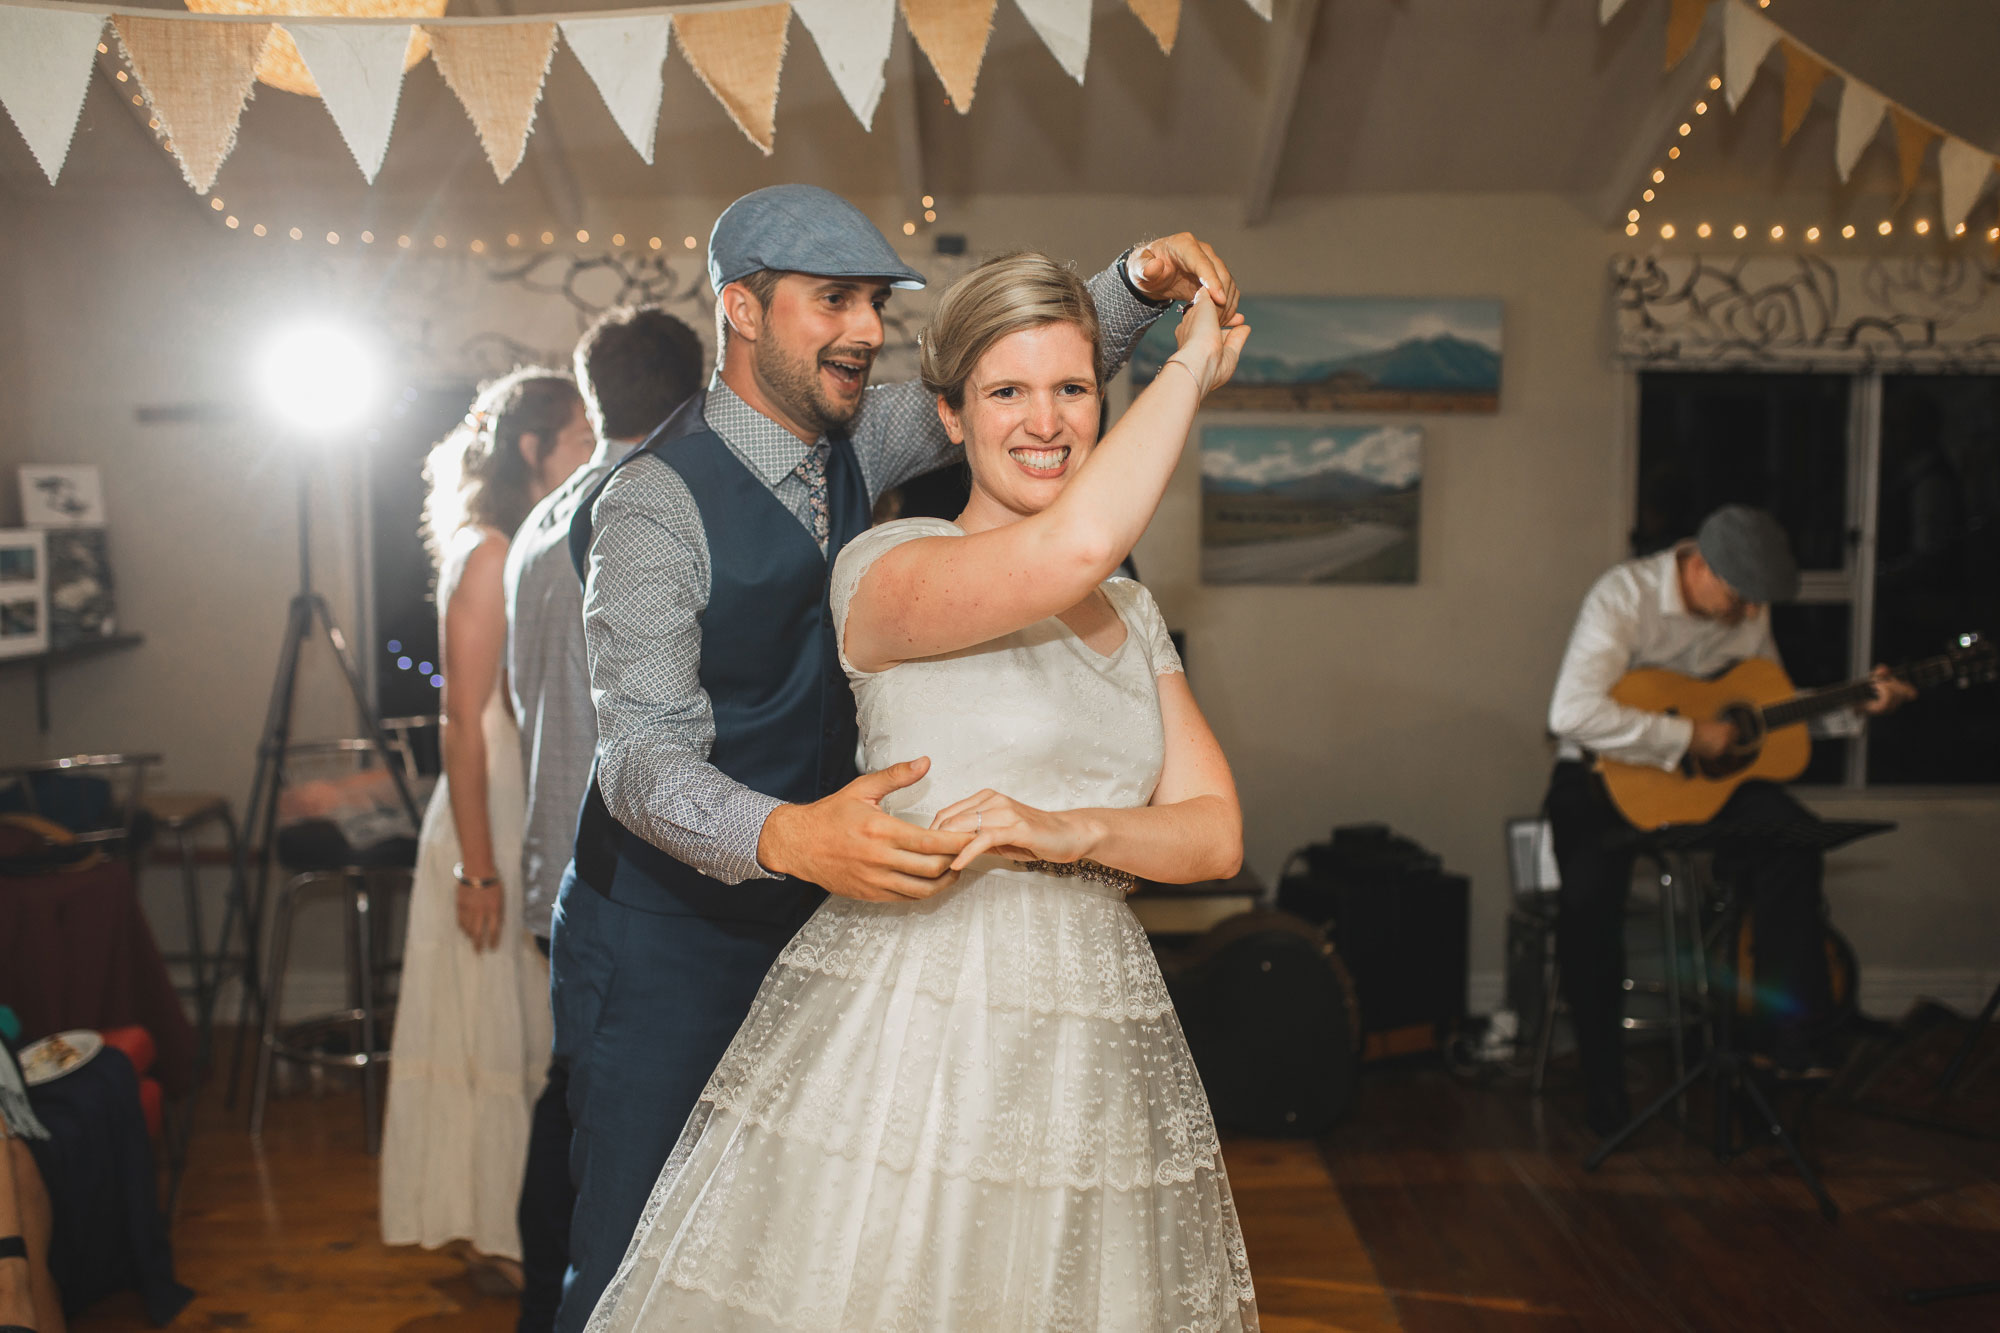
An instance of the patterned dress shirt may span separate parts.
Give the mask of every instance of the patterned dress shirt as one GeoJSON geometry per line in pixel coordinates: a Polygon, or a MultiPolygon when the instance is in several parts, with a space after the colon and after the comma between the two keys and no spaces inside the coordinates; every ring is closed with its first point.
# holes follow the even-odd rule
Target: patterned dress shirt
{"type": "MultiPolygon", "coordinates": [[[[703,615],[710,585],[708,550],[700,513],[680,476],[653,455],[642,455],[616,473],[596,503],[583,610],[589,670],[598,730],[597,777],[607,808],[621,824],[697,870],[725,884],[772,876],[757,863],[757,846],[765,819],[781,801],[731,780],[707,762],[715,736],[711,704],[698,679],[703,615]]],[[[885,491],[962,456],[943,431],[932,396],[917,381],[870,387],[849,435],[871,506],[885,491]]],[[[807,486],[798,469],[809,448],[827,448],[824,437],[811,446],[739,399],[718,377],[711,385],[703,414],[708,425],[809,533],[813,527],[807,486]]],[[[1108,375],[1122,368],[1138,338],[1162,311],[1133,297],[1114,265],[1088,283],[1101,326],[1108,375]]]]}
{"type": "Polygon", "coordinates": [[[597,735],[583,635],[582,594],[567,543],[572,519],[583,501],[634,441],[603,441],[588,462],[535,506],[513,538],[503,573],[508,630],[507,679],[520,734],[526,793],[522,864],[525,899],[524,926],[541,939],[549,938],[553,908],[564,872],[572,856],[579,808],[588,788],[597,735]]]}

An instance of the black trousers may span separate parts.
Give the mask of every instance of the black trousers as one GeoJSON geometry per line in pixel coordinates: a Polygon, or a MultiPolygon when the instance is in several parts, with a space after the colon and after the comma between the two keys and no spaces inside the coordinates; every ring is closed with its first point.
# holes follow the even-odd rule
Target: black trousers
{"type": "MultiPolygon", "coordinates": [[[[1557,935],[1562,990],[1570,1006],[1585,1083],[1594,1093],[1623,1089],[1622,984],[1626,971],[1623,926],[1636,853],[1623,841],[1633,829],[1612,803],[1601,776],[1584,762],[1558,762],[1545,799],[1561,881],[1557,935]]],[[[1716,856],[1715,876],[1733,889],[1755,919],[1757,987],[1780,1044],[1800,1039],[1830,1008],[1821,884],[1823,859],[1819,852],[1747,845],[1716,856]]],[[[1748,782],[1738,788],[1713,822],[1780,824],[1817,820],[1783,788],[1768,782],[1748,782]]]]}
{"type": "MultiPolygon", "coordinates": [[[[569,1262],[569,1230],[575,1199],[569,1165],[572,1131],[567,1102],[568,1072],[566,1063],[552,1058],[545,1088],[534,1106],[517,1221],[522,1241],[524,1283],[516,1333],[551,1333],[562,1296],[564,1276],[569,1262]]],[[[537,938],[537,944],[547,956],[548,940],[537,938]]]]}

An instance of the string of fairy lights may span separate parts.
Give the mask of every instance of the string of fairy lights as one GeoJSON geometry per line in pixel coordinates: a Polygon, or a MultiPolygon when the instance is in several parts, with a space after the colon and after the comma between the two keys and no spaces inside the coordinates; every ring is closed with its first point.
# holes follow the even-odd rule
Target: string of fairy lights
{"type": "MultiPolygon", "coordinates": [[[[1657,164],[1649,174],[1638,205],[1628,211],[1624,229],[1626,236],[1638,238],[1645,229],[1646,207],[1655,204],[1667,180],[1669,166],[1681,162],[1684,144],[1690,140],[1697,126],[1712,108],[1710,99],[1720,95],[1724,82],[1718,73],[1707,80],[1705,93],[1692,103],[1689,116],[1676,126],[1675,140],[1666,151],[1666,161],[1657,164]]],[[[1749,242],[1754,230],[1774,243],[1783,243],[1795,233],[1782,222],[1773,222],[1756,229],[1740,219],[1724,229],[1705,219],[1695,222],[1692,235],[1705,241],[1719,236],[1738,242],[1749,242]]],[[[1865,237],[1867,230],[1849,221],[1836,227],[1830,222],[1809,224],[1795,234],[1810,246],[1837,237],[1848,242],[1865,237]]],[[[1659,241],[1673,241],[1682,234],[1682,223],[1660,220],[1655,230],[1659,241]]],[[[1894,236],[1897,226],[1893,216],[1884,216],[1874,224],[1873,234],[1884,239],[1894,236]]],[[[1919,237],[1930,237],[1936,230],[1928,217],[1920,216],[1911,221],[1910,230],[1919,237]]],[[[1963,239],[1974,234],[1962,220],[1952,229],[1950,240],[1963,239]]],[[[1988,243],[2000,243],[2000,226],[1988,226],[1982,236],[1988,243]]],[[[1770,0],[1760,0],[1760,7],[1768,7],[1770,0]]]]}
{"type": "MultiPolygon", "coordinates": [[[[571,244],[584,245],[592,243],[593,234],[616,250],[644,248],[656,252],[675,244],[669,237],[620,231],[594,233],[586,227],[571,232],[544,228],[538,232],[509,232],[490,241],[482,236],[455,238],[443,232],[431,232],[427,247],[438,252],[459,249],[476,255],[511,250],[564,248],[571,244]]],[[[225,228],[259,238],[274,236],[296,242],[310,241],[331,246],[354,244],[412,250],[426,248],[425,236],[414,232],[379,233],[371,228],[343,231],[280,225],[274,227],[231,211],[222,196],[210,196],[209,207],[225,228]]],[[[927,193],[919,198],[921,225],[916,216],[906,218],[899,228],[905,237],[915,237],[922,225],[935,224],[939,218],[937,198],[927,193]]],[[[165,151],[172,154],[173,146],[157,117],[149,117],[147,124],[165,151]]],[[[703,241],[692,233],[679,238],[680,247],[691,252],[700,248],[703,241]]],[[[114,71],[115,81],[128,87],[132,80],[125,69],[114,71]]],[[[136,92],[130,95],[133,106],[144,108],[144,96],[136,92]]],[[[98,43],[99,54],[110,54],[109,44],[98,43]]]]}

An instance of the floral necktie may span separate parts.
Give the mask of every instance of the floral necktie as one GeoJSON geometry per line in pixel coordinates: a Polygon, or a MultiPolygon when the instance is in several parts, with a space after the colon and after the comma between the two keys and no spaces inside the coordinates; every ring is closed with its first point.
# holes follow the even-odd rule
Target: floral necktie
{"type": "Polygon", "coordinates": [[[830,516],[827,473],[827,461],[830,450],[824,439],[815,442],[797,468],[795,473],[806,483],[813,537],[824,554],[830,538],[830,516]]]}

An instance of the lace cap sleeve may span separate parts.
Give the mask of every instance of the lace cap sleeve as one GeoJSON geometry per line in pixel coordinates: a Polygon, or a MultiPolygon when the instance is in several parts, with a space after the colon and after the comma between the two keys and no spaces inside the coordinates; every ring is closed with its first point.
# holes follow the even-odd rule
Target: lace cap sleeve
{"type": "Polygon", "coordinates": [[[889,522],[869,530],[849,543],[835,560],[830,583],[830,605],[841,667],[852,677],[870,674],[856,670],[845,654],[845,629],[850,603],[863,577],[876,561],[894,547],[908,541],[926,537],[963,535],[960,529],[948,521],[932,518],[911,518],[889,522]]]}
{"type": "Polygon", "coordinates": [[[1128,631],[1138,637],[1147,655],[1155,676],[1184,672],[1184,666],[1169,634],[1165,620],[1149,590],[1136,581],[1120,577],[1108,580],[1105,586],[1127,624],[1128,631]]]}

